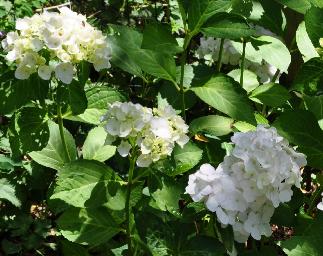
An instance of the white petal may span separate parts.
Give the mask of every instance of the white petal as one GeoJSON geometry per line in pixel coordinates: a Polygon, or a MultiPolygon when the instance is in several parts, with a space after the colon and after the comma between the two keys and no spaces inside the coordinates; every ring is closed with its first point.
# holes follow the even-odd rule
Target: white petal
{"type": "Polygon", "coordinates": [[[120,145],[117,148],[118,153],[123,157],[129,156],[128,155],[131,148],[132,148],[130,144],[126,141],[121,141],[120,145]]]}
{"type": "Polygon", "coordinates": [[[70,63],[61,63],[57,65],[55,69],[55,75],[57,79],[66,84],[70,84],[73,79],[74,73],[74,66],[70,63]]]}
{"type": "Polygon", "coordinates": [[[137,166],[142,167],[148,167],[152,162],[151,156],[149,155],[142,155],[144,154],[141,155],[138,157],[136,162],[137,166]]]}
{"type": "Polygon", "coordinates": [[[38,70],[38,75],[44,80],[50,80],[52,71],[51,67],[44,65],[43,65],[39,67],[38,70]]]}
{"type": "Polygon", "coordinates": [[[15,72],[15,76],[17,79],[24,80],[29,78],[32,72],[31,68],[30,68],[26,66],[20,66],[22,67],[18,67],[15,72]]]}

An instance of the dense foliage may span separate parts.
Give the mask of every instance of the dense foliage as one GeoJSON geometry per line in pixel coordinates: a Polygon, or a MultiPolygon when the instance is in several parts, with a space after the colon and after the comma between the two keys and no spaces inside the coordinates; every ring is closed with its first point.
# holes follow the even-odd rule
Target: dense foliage
{"type": "Polygon", "coordinates": [[[77,0],[67,3],[57,0],[0,0],[0,255],[186,255],[309,255],[320,256],[323,249],[322,177],[323,161],[323,2],[319,0],[100,0],[89,1],[77,0]]]}

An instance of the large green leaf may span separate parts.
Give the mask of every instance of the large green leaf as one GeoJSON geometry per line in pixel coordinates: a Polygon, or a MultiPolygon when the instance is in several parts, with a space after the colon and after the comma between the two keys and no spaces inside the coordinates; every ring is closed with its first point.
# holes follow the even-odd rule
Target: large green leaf
{"type": "Polygon", "coordinates": [[[292,9],[303,14],[305,14],[308,9],[311,8],[311,2],[310,4],[309,0],[275,0],[275,1],[292,9]]]}
{"type": "Polygon", "coordinates": [[[116,66],[127,72],[142,78],[144,77],[142,71],[140,67],[136,62],[136,60],[129,56],[129,52],[134,49],[138,49],[141,47],[142,39],[142,34],[133,29],[126,26],[115,26],[115,25],[111,27],[115,30],[115,34],[111,36],[108,36],[109,42],[111,48],[112,56],[111,63],[116,66]]]}
{"type": "Polygon", "coordinates": [[[323,75],[323,61],[321,58],[317,57],[312,59],[308,61],[304,64],[303,65],[301,69],[298,73],[293,84],[291,89],[293,90],[297,90],[302,92],[306,92],[309,88],[310,83],[321,78],[323,75]]]}
{"type": "Polygon", "coordinates": [[[319,55],[313,45],[313,44],[310,39],[306,30],[305,24],[304,20],[303,22],[301,22],[296,32],[296,41],[298,48],[302,55],[305,62],[311,59],[312,58],[319,57],[319,55]]]}
{"type": "Polygon", "coordinates": [[[106,183],[114,178],[114,174],[113,170],[104,164],[96,161],[84,160],[79,160],[66,164],[62,167],[54,190],[50,198],[51,200],[58,199],[66,203],[75,207],[98,206],[103,204],[107,201],[106,188],[106,183]]]}
{"type": "Polygon", "coordinates": [[[211,115],[207,116],[201,117],[193,120],[190,125],[190,129],[191,133],[196,134],[201,132],[209,134],[216,136],[222,136],[228,134],[233,131],[232,130],[232,125],[234,121],[234,120],[230,118],[217,115],[211,115]]]}
{"type": "Polygon", "coordinates": [[[251,36],[255,34],[255,29],[251,28],[243,17],[239,15],[226,13],[218,13],[211,18],[205,23],[201,29],[204,35],[213,37],[217,38],[221,38],[238,39],[251,36]]]}
{"type": "Polygon", "coordinates": [[[237,120],[246,121],[250,123],[255,123],[255,119],[254,117],[252,108],[245,91],[243,90],[239,84],[230,77],[222,75],[218,75],[213,77],[202,86],[198,87],[193,87],[191,88],[201,100],[222,112],[228,115],[237,120]]]}
{"type": "MultiPolygon", "coordinates": [[[[49,127],[50,135],[49,140],[47,146],[40,151],[34,151],[29,154],[32,159],[36,162],[42,165],[59,171],[63,166],[66,163],[70,162],[68,156],[66,155],[64,147],[60,137],[59,126],[53,122],[49,122],[49,127]]],[[[77,158],[77,153],[75,144],[73,136],[64,128],[64,134],[68,153],[72,161],[77,158]]]]}
{"type": "Polygon", "coordinates": [[[251,100],[255,100],[254,101],[263,103],[265,105],[276,107],[283,105],[286,101],[290,99],[290,95],[287,89],[281,85],[279,84],[272,83],[268,83],[268,84],[261,85],[251,92],[250,96],[249,96],[251,100]]]}
{"type": "Polygon", "coordinates": [[[183,49],[179,47],[175,37],[173,37],[170,26],[166,24],[158,23],[153,23],[146,25],[146,26],[143,33],[143,39],[141,47],[142,49],[146,49],[153,50],[158,52],[162,52],[165,54],[173,55],[182,51],[183,49]]]}
{"type": "Polygon", "coordinates": [[[296,228],[296,234],[291,237],[290,239],[286,240],[280,242],[280,246],[282,247],[284,252],[289,256],[318,256],[322,255],[323,247],[323,241],[322,237],[323,229],[323,217],[322,213],[318,213],[317,219],[315,221],[311,221],[308,225],[304,232],[298,234],[296,228]]]}
{"type": "Polygon", "coordinates": [[[315,117],[311,112],[304,110],[285,111],[281,116],[277,118],[273,125],[277,128],[278,132],[290,142],[299,146],[298,150],[305,154],[307,157],[308,164],[313,167],[323,168],[323,131],[321,130],[315,117]]]}
{"type": "Polygon", "coordinates": [[[202,157],[203,151],[196,145],[192,142],[187,142],[189,143],[185,144],[183,148],[177,145],[176,146],[173,152],[173,156],[175,163],[175,170],[171,171],[173,172],[168,175],[174,176],[185,172],[191,169],[198,164],[202,157]]]}
{"type": "Polygon", "coordinates": [[[188,13],[188,24],[189,28],[192,32],[193,35],[198,33],[202,25],[210,18],[216,13],[226,11],[231,5],[231,1],[227,0],[190,0],[189,2],[188,13]]]}
{"type": "Polygon", "coordinates": [[[0,199],[4,199],[7,200],[14,205],[18,207],[22,206],[21,205],[21,203],[19,199],[17,198],[15,188],[7,179],[3,178],[1,179],[0,180],[0,199]]]}
{"type": "Polygon", "coordinates": [[[176,82],[176,67],[174,58],[170,55],[166,55],[162,52],[155,51],[144,49],[136,49],[128,52],[132,59],[136,60],[137,65],[145,72],[158,78],[160,78],[174,82],[176,82]]]}
{"type": "Polygon", "coordinates": [[[108,241],[122,230],[119,226],[123,219],[117,218],[111,214],[109,210],[103,207],[97,208],[71,208],[66,211],[62,214],[58,220],[58,225],[61,233],[64,237],[70,241],[78,243],[92,245],[92,246],[101,244],[108,241]]]}
{"type": "MultiPolygon", "coordinates": [[[[245,69],[243,73],[243,87],[248,93],[255,89],[255,88],[259,86],[259,81],[258,83],[257,75],[251,71],[245,69]]],[[[227,75],[233,78],[235,81],[240,82],[241,73],[241,69],[235,69],[231,71],[227,74],[227,75]]]]}
{"type": "Polygon", "coordinates": [[[16,130],[19,135],[19,138],[23,152],[28,152],[33,151],[40,150],[46,146],[48,142],[49,136],[49,130],[46,118],[46,110],[34,107],[26,107],[21,109],[17,115],[16,120],[17,118],[16,125],[16,130]]]}
{"type": "Polygon", "coordinates": [[[305,24],[308,35],[312,42],[315,47],[319,47],[320,46],[319,41],[323,34],[323,28],[321,24],[323,23],[323,9],[314,7],[313,7],[307,11],[305,15],[305,24]]]}

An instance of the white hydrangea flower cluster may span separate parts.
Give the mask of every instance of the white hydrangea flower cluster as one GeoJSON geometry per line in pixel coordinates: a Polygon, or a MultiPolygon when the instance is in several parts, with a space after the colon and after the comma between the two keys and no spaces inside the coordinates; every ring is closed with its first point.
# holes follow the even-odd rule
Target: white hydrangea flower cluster
{"type": "Polygon", "coordinates": [[[231,154],[225,157],[223,162],[215,170],[210,164],[203,164],[195,174],[190,175],[186,193],[190,194],[194,202],[204,201],[207,208],[211,211],[216,213],[218,221],[224,225],[232,225],[236,241],[241,242],[245,242],[250,235],[255,239],[260,240],[262,235],[270,236],[272,232],[269,224],[275,208],[281,203],[290,201],[293,193],[291,189],[293,185],[300,187],[301,176],[300,172],[300,168],[306,165],[306,159],[305,155],[296,152],[283,137],[279,136],[275,128],[269,128],[259,125],[255,131],[244,133],[239,132],[234,134],[232,141],[235,145],[231,154]]]}
{"type": "Polygon", "coordinates": [[[100,31],[93,27],[86,21],[86,17],[73,11],[66,7],[61,7],[58,12],[48,12],[46,11],[41,14],[36,14],[31,17],[27,17],[17,20],[16,25],[16,31],[8,33],[6,38],[1,43],[5,52],[7,52],[6,59],[17,64],[15,75],[16,79],[28,79],[32,73],[38,72],[39,77],[45,80],[50,80],[53,72],[56,78],[66,84],[70,84],[75,73],[75,65],[82,61],[86,61],[92,63],[97,71],[111,67],[109,62],[111,53],[105,36],[100,31]]]}
{"type": "Polygon", "coordinates": [[[117,150],[122,157],[128,156],[130,151],[133,147],[137,147],[140,151],[140,154],[137,159],[136,164],[140,167],[147,167],[152,163],[171,155],[175,145],[177,144],[182,147],[188,142],[189,138],[187,135],[188,127],[183,119],[177,115],[175,110],[168,104],[162,107],[151,109],[138,104],[134,104],[130,102],[116,102],[109,105],[107,113],[101,118],[101,122],[105,123],[105,130],[111,137],[111,141],[115,141],[117,138],[121,138],[121,142],[117,148],[117,150]]]}
{"type": "MultiPolygon", "coordinates": [[[[218,61],[220,49],[221,39],[218,38],[216,39],[212,37],[200,37],[200,45],[197,51],[198,58],[207,60],[205,61],[210,64],[215,61],[218,61]]],[[[245,68],[253,72],[258,76],[260,83],[264,84],[270,82],[276,73],[278,69],[274,66],[263,60],[261,63],[253,62],[247,59],[246,58],[245,64],[245,68]]],[[[234,47],[233,42],[229,39],[224,39],[223,50],[221,63],[234,66],[239,65],[241,56],[240,52],[234,47]]],[[[274,33],[260,26],[256,25],[252,25],[258,35],[266,35],[270,36],[277,37],[274,33]]],[[[280,73],[278,77],[279,79],[280,73]]]]}

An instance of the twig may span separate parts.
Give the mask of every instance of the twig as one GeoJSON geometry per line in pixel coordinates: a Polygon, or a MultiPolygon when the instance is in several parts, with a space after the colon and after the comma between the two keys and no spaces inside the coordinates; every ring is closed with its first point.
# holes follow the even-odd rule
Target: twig
{"type": "Polygon", "coordinates": [[[68,4],[71,8],[71,2],[66,2],[66,3],[54,6],[43,8],[36,9],[36,12],[43,12],[44,10],[48,10],[57,9],[61,7],[68,6],[68,4]]]}

